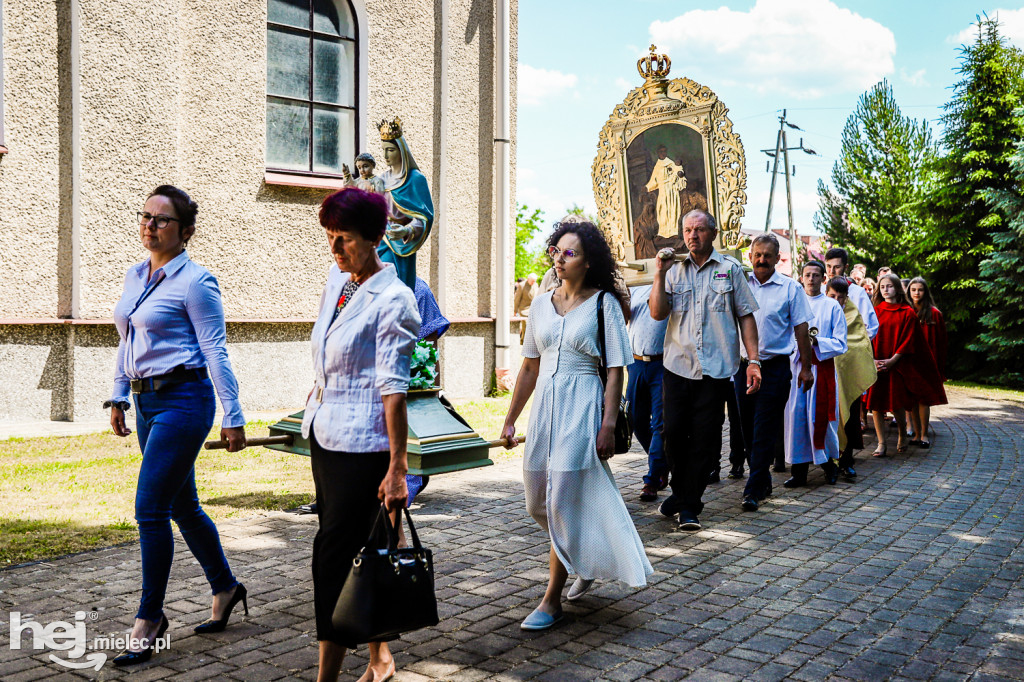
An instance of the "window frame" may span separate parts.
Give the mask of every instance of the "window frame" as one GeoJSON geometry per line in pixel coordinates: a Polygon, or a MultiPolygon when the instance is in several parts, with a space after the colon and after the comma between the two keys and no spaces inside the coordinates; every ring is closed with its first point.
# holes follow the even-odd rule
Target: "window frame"
{"type": "Polygon", "coordinates": [[[282,95],[272,95],[267,90],[264,102],[265,112],[271,99],[308,105],[310,133],[308,163],[308,171],[273,167],[266,158],[266,151],[269,146],[269,138],[265,143],[265,181],[269,184],[281,184],[308,187],[340,187],[345,178],[342,173],[332,173],[314,170],[315,136],[314,118],[317,106],[353,112],[354,127],[353,134],[354,149],[358,152],[365,139],[360,105],[363,100],[363,70],[365,38],[362,34],[363,18],[363,7],[354,0],[332,0],[335,4],[346,3],[353,23],[352,30],[353,37],[344,37],[316,31],[314,17],[314,0],[307,0],[309,8],[309,24],[307,29],[273,22],[267,16],[266,25],[268,31],[273,28],[309,37],[309,100],[282,95]],[[354,57],[352,93],[353,105],[349,106],[314,99],[315,83],[315,40],[319,37],[334,42],[352,44],[354,57]]]}

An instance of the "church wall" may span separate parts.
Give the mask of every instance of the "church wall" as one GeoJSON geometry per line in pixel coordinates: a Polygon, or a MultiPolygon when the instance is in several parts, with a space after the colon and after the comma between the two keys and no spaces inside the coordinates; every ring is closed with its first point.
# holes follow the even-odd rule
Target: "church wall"
{"type": "MultiPolygon", "coordinates": [[[[100,404],[109,394],[117,335],[109,321],[128,267],[148,256],[139,244],[135,215],[154,186],[165,182],[184,187],[200,205],[196,234],[188,246],[191,257],[212,271],[220,283],[228,320],[229,352],[241,385],[243,407],[251,412],[302,406],[310,379],[308,336],[331,261],[315,210],[329,191],[264,183],[266,35],[266,1],[245,0],[224,8],[178,0],[80,0],[81,147],[78,317],[95,323],[70,325],[54,319],[71,314],[71,220],[70,3],[4,0],[6,142],[11,151],[0,160],[0,422],[40,419],[104,419],[100,404]]],[[[365,1],[369,56],[364,123],[366,147],[383,164],[376,122],[399,114],[412,150],[436,197],[446,197],[447,307],[453,335],[474,348],[471,359],[447,371],[453,395],[479,396],[488,388],[494,365],[494,323],[468,321],[494,316],[493,93],[494,85],[493,2],[451,0],[449,12],[447,140],[442,149],[438,121],[440,0],[365,1]],[[449,164],[446,187],[434,186],[442,154],[449,164]]],[[[438,290],[439,235],[433,235],[418,255],[418,273],[438,290]]]]}
{"type": "Polygon", "coordinates": [[[65,31],[55,1],[6,0],[2,3],[3,19],[4,60],[5,142],[11,153],[0,155],[0,318],[56,317],[58,306],[58,246],[63,206],[60,197],[62,155],[60,145],[60,103],[67,92],[58,79],[58,39],[65,31]]]}

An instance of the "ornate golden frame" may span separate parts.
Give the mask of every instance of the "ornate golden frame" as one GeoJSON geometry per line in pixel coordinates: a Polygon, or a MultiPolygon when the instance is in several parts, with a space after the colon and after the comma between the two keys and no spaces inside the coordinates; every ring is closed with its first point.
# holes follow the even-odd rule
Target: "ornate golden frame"
{"type": "Polygon", "coordinates": [[[733,249],[742,244],[740,230],[746,199],[746,172],[743,146],[727,115],[728,109],[712,90],[687,78],[666,80],[671,64],[667,56],[658,54],[652,44],[649,55],[637,61],[637,69],[645,79],[644,84],[632,90],[622,103],[616,106],[600,133],[597,156],[592,167],[594,193],[600,222],[619,261],[635,261],[635,255],[629,206],[630,198],[625,176],[626,150],[631,141],[646,130],[667,123],[679,124],[700,132],[704,146],[709,209],[719,224],[718,249],[733,249]]]}

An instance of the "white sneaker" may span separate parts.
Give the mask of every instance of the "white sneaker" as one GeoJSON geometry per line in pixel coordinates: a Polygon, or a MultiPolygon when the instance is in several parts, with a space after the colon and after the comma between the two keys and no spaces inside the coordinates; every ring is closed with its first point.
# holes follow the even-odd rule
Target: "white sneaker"
{"type": "Polygon", "coordinates": [[[585,579],[581,577],[578,577],[570,589],[567,595],[567,601],[574,601],[580,598],[586,594],[594,583],[594,579],[585,579]]]}

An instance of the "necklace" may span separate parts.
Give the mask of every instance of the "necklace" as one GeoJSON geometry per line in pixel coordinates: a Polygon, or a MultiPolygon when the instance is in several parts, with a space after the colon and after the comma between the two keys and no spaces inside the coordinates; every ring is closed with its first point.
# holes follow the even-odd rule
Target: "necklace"
{"type": "MultiPolygon", "coordinates": [[[[562,311],[560,315],[565,316],[574,309],[587,298],[581,295],[575,299],[572,305],[562,311]]],[[[563,304],[568,302],[567,295],[563,293],[561,297],[563,300],[563,304]]]]}

